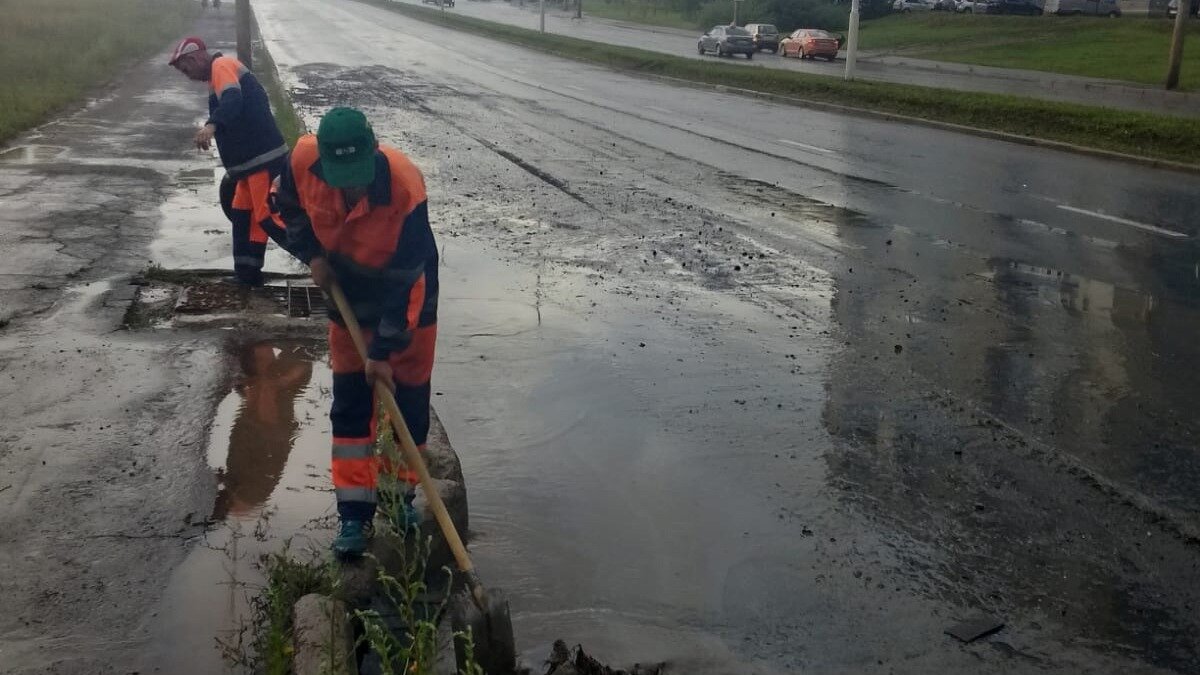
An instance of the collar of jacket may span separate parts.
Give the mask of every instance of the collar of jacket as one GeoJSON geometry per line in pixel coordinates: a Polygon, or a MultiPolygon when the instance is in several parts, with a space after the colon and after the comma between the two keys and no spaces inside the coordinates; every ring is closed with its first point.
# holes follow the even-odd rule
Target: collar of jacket
{"type": "MultiPolygon", "coordinates": [[[[386,156],[380,150],[376,150],[374,159],[376,164],[374,181],[367,188],[368,203],[372,206],[385,206],[390,205],[392,200],[390,166],[386,156]]],[[[324,178],[320,159],[318,158],[309,169],[315,176],[324,182],[324,178]]]]}
{"type": "Polygon", "coordinates": [[[209,64],[209,78],[207,81],[211,82],[211,77],[212,69],[213,65],[217,59],[222,57],[223,53],[220,51],[211,52],[211,56],[209,64]]]}

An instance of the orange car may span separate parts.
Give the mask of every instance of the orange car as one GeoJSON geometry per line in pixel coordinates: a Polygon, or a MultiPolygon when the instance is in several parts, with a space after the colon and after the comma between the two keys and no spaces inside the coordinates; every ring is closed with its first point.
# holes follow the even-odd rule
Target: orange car
{"type": "Polygon", "coordinates": [[[778,54],[783,57],[795,56],[801,59],[823,57],[832,62],[836,57],[839,47],[838,39],[825,31],[817,29],[799,29],[794,31],[786,38],[780,42],[778,54]]]}

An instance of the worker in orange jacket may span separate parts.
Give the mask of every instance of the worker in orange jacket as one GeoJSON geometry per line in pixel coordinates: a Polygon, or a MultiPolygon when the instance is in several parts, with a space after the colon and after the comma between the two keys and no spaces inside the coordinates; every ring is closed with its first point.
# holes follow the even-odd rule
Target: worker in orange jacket
{"type": "Polygon", "coordinates": [[[221,188],[221,203],[231,221],[235,280],[242,285],[257,286],[264,284],[262,271],[268,237],[286,249],[286,232],[282,222],[270,211],[269,198],[272,181],[280,173],[289,150],[271,112],[267,94],[252,72],[236,59],[217,52],[209,52],[203,40],[195,36],[184,38],[171,53],[169,63],[190,79],[209,83],[209,117],[193,138],[197,147],[206,151],[214,140],[227,174],[221,188]]]}
{"type": "MultiPolygon", "coordinates": [[[[381,380],[394,388],[397,402],[415,442],[423,451],[430,424],[430,380],[434,356],[438,294],[438,253],[428,217],[424,179],[417,167],[399,150],[379,145],[365,116],[358,110],[337,107],[323,116],[316,134],[300,138],[274,188],[274,202],[286,226],[292,253],[309,265],[315,282],[326,289],[335,278],[345,293],[368,342],[368,362],[363,364],[340,315],[330,308],[329,342],[333,373],[332,433],[332,472],[340,524],[333,546],[336,553],[347,558],[365,552],[378,499],[378,472],[388,467],[375,453],[376,410],[373,395],[374,383],[381,380]]],[[[412,497],[416,474],[395,466],[406,487],[403,503],[405,518],[415,524],[412,497]]]]}

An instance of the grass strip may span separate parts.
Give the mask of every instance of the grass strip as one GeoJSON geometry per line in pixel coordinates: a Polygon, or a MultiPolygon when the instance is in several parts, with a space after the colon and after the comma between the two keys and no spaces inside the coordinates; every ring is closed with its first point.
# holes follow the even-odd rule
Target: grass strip
{"type": "MultiPolygon", "coordinates": [[[[285,140],[290,147],[294,147],[299,137],[308,131],[299,116],[279,76],[278,69],[260,36],[253,44],[253,71],[267,92],[276,123],[285,140]]],[[[253,26],[256,36],[259,36],[256,17],[253,26]]]]}
{"type": "Polygon", "coordinates": [[[713,59],[692,59],[552,34],[386,0],[359,0],[424,21],[562,57],[624,71],[667,76],[700,83],[720,85],[979,128],[1163,160],[1192,163],[1200,156],[1200,120],[1039,100],[1005,95],[954,91],[907,85],[864,81],[847,82],[838,78],[774,69],[726,64],[713,59]]]}
{"type": "MultiPolygon", "coordinates": [[[[1161,17],[1140,18],[1129,16],[1114,20],[1092,17],[1072,17],[976,16],[939,12],[912,16],[894,15],[863,23],[861,46],[866,50],[885,50],[920,58],[1111,79],[1161,86],[1165,81],[1173,22],[1161,17]]],[[[1200,50],[1194,47],[1200,39],[1200,21],[1188,21],[1186,43],[1192,46],[1184,51],[1181,84],[1182,89],[1200,89],[1200,50]]]]}
{"type": "Polygon", "coordinates": [[[172,39],[177,38],[200,10],[199,3],[186,0],[0,0],[0,144],[42,122],[66,106],[80,101],[88,93],[120,73],[122,68],[163,48],[172,39]]]}
{"type": "Polygon", "coordinates": [[[612,2],[604,0],[583,0],[583,8],[586,15],[641,24],[695,30],[699,20],[695,17],[690,17],[677,10],[645,2],[628,1],[622,2],[612,2]]]}

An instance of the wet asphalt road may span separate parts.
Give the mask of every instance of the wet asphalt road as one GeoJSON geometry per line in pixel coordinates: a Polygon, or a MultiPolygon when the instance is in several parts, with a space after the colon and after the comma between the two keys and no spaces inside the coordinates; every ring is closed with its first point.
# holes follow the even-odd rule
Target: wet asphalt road
{"type": "Polygon", "coordinates": [[[707,90],[669,87],[460,35],[369,6],[343,2],[261,0],[255,7],[266,40],[309,121],[335,103],[364,107],[382,138],[409,151],[428,177],[438,235],[448,244],[436,403],[466,467],[477,553],[489,579],[514,593],[521,647],[536,655],[556,635],[591,644],[616,661],[669,659],[685,672],[1188,672],[1200,667],[1197,422],[1197,224],[1200,178],[936,131],[756,102],[707,90]],[[964,648],[941,633],[954,621],[981,612],[1009,624],[998,637],[964,648]]]}

